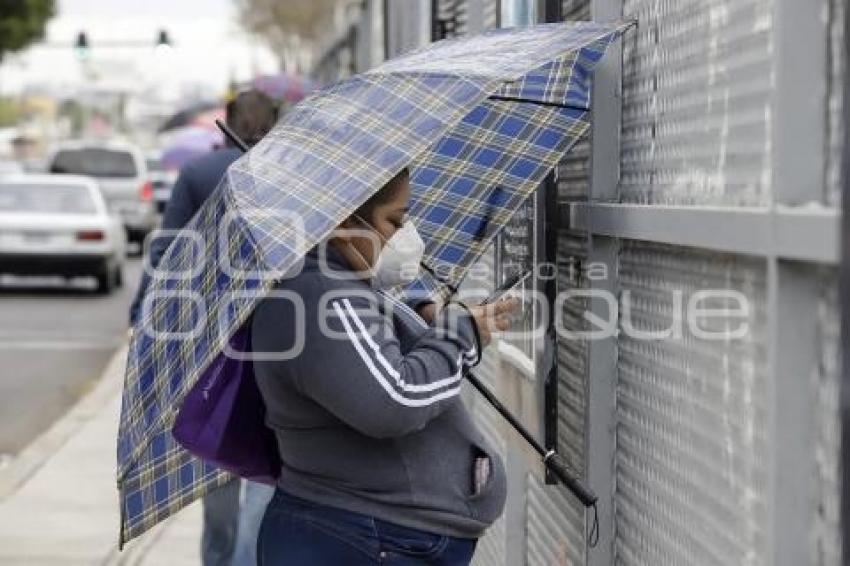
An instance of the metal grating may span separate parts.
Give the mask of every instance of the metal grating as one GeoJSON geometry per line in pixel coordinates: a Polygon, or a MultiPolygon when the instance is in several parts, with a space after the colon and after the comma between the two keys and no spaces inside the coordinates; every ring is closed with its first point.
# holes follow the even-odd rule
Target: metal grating
{"type": "MultiPolygon", "coordinates": [[[[584,474],[586,467],[586,448],[585,443],[586,425],[586,386],[588,349],[586,340],[566,339],[563,333],[559,333],[557,349],[558,367],[558,398],[557,449],[571,468],[584,474]]],[[[589,286],[583,268],[587,258],[587,239],[582,235],[564,231],[559,235],[558,250],[558,290],[563,293],[573,289],[585,289],[589,286]]],[[[585,553],[585,537],[581,535],[585,530],[585,516],[581,504],[570,497],[566,503],[566,520],[569,524],[565,525],[566,541],[569,547],[575,549],[580,556],[585,553]]],[[[584,316],[588,306],[587,298],[575,298],[565,302],[562,317],[562,326],[573,331],[580,331],[588,328],[584,316]]]]}
{"type": "Polygon", "coordinates": [[[437,38],[441,39],[461,36],[467,34],[469,16],[467,2],[466,0],[435,0],[436,4],[436,20],[435,22],[437,38]]]}
{"type": "Polygon", "coordinates": [[[590,143],[589,136],[578,141],[564,159],[558,164],[557,171],[558,199],[563,202],[581,200],[587,200],[589,193],[590,153],[590,143]]]}
{"type": "Polygon", "coordinates": [[[455,34],[459,36],[468,35],[469,23],[468,4],[467,0],[456,0],[454,17],[455,23],[455,34]]]}
{"type": "Polygon", "coordinates": [[[661,0],[623,0],[624,19],[636,18],[640,25],[624,37],[624,52],[621,163],[622,170],[621,191],[622,201],[653,204],[763,205],[769,203],[770,179],[771,94],[773,87],[772,36],[772,0],[683,0],[676,2],[661,0]]]}
{"type": "MultiPolygon", "coordinates": [[[[586,378],[588,349],[586,340],[569,339],[564,333],[560,331],[557,345],[558,367],[558,450],[574,470],[585,470],[585,448],[584,444],[586,411],[586,378]]],[[[558,250],[558,291],[565,294],[571,290],[588,288],[588,283],[582,269],[587,257],[587,241],[584,236],[564,231],[559,235],[558,250]]],[[[588,300],[582,296],[565,300],[561,323],[562,327],[574,332],[586,330],[587,324],[584,315],[588,308],[588,300]]]]}
{"type": "Polygon", "coordinates": [[[841,155],[843,143],[844,128],[843,107],[843,83],[845,74],[846,62],[844,58],[844,35],[846,0],[829,0],[829,7],[830,12],[829,16],[828,87],[827,151],[825,202],[832,206],[840,206],[841,200],[841,155]]]}
{"type": "Polygon", "coordinates": [[[833,269],[824,276],[818,308],[819,316],[819,331],[818,342],[821,347],[820,360],[813,377],[818,403],[815,413],[818,417],[815,456],[817,467],[817,502],[815,516],[812,526],[812,538],[815,542],[815,559],[812,563],[818,566],[837,566],[842,563],[842,542],[840,518],[841,490],[840,448],[841,432],[839,407],[840,391],[839,383],[841,358],[840,347],[840,308],[838,296],[838,275],[833,269]]]}
{"type": "Polygon", "coordinates": [[[482,9],[483,15],[483,27],[485,30],[499,27],[499,4],[500,0],[484,0],[484,4],[482,9]]]}
{"type": "Polygon", "coordinates": [[[584,541],[584,530],[576,530],[576,525],[583,525],[583,508],[575,503],[562,486],[549,486],[544,484],[537,473],[532,472],[527,474],[527,530],[528,534],[527,559],[527,566],[568,566],[584,564],[584,545],[576,546],[573,541],[584,541]]]}
{"type": "Polygon", "coordinates": [[[562,0],[561,6],[562,18],[565,21],[591,20],[591,4],[589,0],[562,0]]]}
{"type": "MultiPolygon", "coordinates": [[[[587,198],[589,193],[590,163],[590,135],[578,141],[557,167],[558,198],[562,201],[583,200],[587,198]]],[[[562,5],[562,15],[564,21],[590,20],[590,0],[563,0],[562,5]]]]}
{"type": "MultiPolygon", "coordinates": [[[[766,265],[765,260],[624,240],[619,257],[621,300],[617,395],[615,482],[616,555],[618,564],[763,565],[768,555],[768,483],[771,454],[767,412],[768,392],[766,301],[766,265]],[[655,332],[674,327],[676,295],[680,291],[685,304],[695,292],[709,289],[736,290],[745,296],[749,304],[748,333],[741,339],[710,340],[696,337],[686,323],[680,337],[650,340],[634,332],[655,332]]],[[[714,332],[737,328],[741,321],[729,316],[702,320],[700,328],[714,332]]],[[[735,306],[714,301],[702,307],[721,308],[735,306]]]]}

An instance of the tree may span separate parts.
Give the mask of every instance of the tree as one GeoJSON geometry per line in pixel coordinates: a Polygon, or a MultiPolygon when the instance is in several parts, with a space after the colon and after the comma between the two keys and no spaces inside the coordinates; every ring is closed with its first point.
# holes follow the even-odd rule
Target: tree
{"type": "Polygon", "coordinates": [[[235,0],[239,19],[242,27],[266,40],[273,51],[281,57],[294,46],[315,43],[332,24],[337,7],[345,2],[342,0],[288,0],[284,2],[277,0],[235,0]]]}
{"type": "Polygon", "coordinates": [[[33,42],[43,38],[47,21],[55,15],[55,0],[0,0],[0,62],[7,53],[18,51],[24,48],[33,42]]]}

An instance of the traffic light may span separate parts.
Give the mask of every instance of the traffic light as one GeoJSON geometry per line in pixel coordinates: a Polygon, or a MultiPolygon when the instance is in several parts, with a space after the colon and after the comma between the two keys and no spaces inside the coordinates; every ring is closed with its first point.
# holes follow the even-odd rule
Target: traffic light
{"type": "Polygon", "coordinates": [[[88,39],[87,35],[85,31],[82,31],[77,34],[77,37],[74,46],[76,54],[79,59],[84,59],[88,58],[90,52],[90,48],[88,39]]]}
{"type": "MultiPolygon", "coordinates": [[[[149,40],[144,40],[123,39],[119,40],[96,40],[98,48],[104,47],[111,48],[143,48],[150,45],[149,40]]],[[[73,44],[73,47],[79,59],[87,59],[91,53],[92,47],[86,31],[79,31],[73,44]]],[[[166,51],[173,46],[170,36],[167,30],[163,28],[158,30],[155,38],[154,47],[158,51],[166,51]]]]}
{"type": "Polygon", "coordinates": [[[157,36],[156,47],[170,47],[172,46],[169,34],[166,29],[160,29],[157,36]]]}

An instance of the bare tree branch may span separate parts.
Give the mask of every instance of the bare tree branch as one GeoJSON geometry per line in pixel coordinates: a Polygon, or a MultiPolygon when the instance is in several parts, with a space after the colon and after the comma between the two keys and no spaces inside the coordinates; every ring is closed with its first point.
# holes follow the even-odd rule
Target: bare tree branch
{"type": "Polygon", "coordinates": [[[315,42],[322,34],[323,30],[332,24],[336,6],[340,4],[340,0],[287,0],[283,2],[276,0],[235,0],[240,23],[248,31],[266,39],[274,50],[292,44],[292,37],[296,36],[303,42],[315,42]]]}

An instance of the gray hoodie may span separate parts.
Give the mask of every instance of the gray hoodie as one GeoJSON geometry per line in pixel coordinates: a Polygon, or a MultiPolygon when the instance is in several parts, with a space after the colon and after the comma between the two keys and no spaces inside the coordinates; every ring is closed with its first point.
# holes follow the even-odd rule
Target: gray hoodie
{"type": "Polygon", "coordinates": [[[252,318],[252,348],[254,352],[288,352],[302,339],[300,353],[292,358],[255,362],[255,375],[267,407],[267,424],[275,431],[283,464],[278,486],[295,496],[438,534],[475,539],[502,513],[507,490],[503,465],[473,423],[459,396],[464,370],[479,362],[480,352],[475,324],[468,312],[458,305],[447,307],[430,326],[408,306],[353,277],[343,257],[329,246],[327,265],[336,270],[333,277],[320,267],[315,250],[307,254],[301,274],[277,284],[278,297],[264,298],[252,318]],[[474,460],[484,457],[490,459],[490,474],[476,493],[474,486],[474,460]],[[300,313],[296,303],[285,295],[299,296],[305,308],[300,313]]]}

